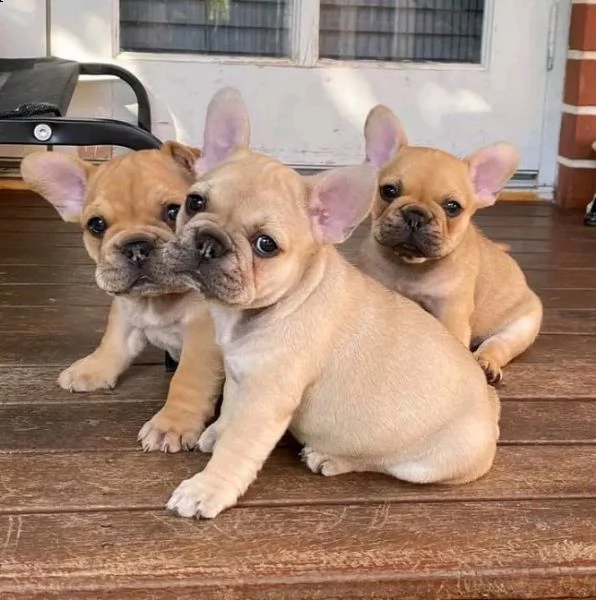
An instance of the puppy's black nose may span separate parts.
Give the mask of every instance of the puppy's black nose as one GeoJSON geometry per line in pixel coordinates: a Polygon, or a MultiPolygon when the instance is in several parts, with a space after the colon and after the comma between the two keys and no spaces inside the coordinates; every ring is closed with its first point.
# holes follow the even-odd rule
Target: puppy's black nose
{"type": "Polygon", "coordinates": [[[228,250],[225,244],[217,237],[211,233],[198,231],[195,240],[196,247],[200,257],[201,262],[206,262],[217,259],[226,254],[228,250]]]}
{"type": "Polygon", "coordinates": [[[420,210],[416,208],[411,208],[403,211],[403,217],[406,224],[411,231],[416,231],[429,222],[429,218],[425,213],[420,210]]]}
{"type": "Polygon", "coordinates": [[[135,240],[129,242],[122,247],[122,253],[128,260],[130,262],[135,265],[140,266],[146,262],[154,247],[151,242],[144,240],[135,240]]]}

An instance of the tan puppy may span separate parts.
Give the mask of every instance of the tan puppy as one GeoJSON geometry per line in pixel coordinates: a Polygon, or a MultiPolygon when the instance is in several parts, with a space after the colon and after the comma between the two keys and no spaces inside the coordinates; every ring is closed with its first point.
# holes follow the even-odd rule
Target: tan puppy
{"type": "Polygon", "coordinates": [[[149,343],[169,352],[180,364],[172,380],[166,405],[140,431],[139,438],[145,450],[177,451],[194,446],[207,421],[213,414],[215,401],[221,389],[222,368],[221,357],[214,343],[213,325],[204,301],[198,293],[183,286],[170,286],[164,278],[164,269],[158,248],[173,237],[176,217],[190,183],[194,180],[193,167],[200,151],[174,142],[166,142],[160,150],[147,150],[125,154],[98,167],[67,154],[55,152],[35,152],[23,160],[21,168],[23,179],[54,206],[64,221],[80,223],[85,247],[96,264],[95,278],[99,287],[114,297],[105,334],[98,348],[90,355],[76,362],[60,374],[58,382],[62,388],[75,392],[113,388],[120,376],[149,343]],[[186,330],[186,343],[181,353],[186,330]]]}
{"type": "Polygon", "coordinates": [[[314,471],[329,475],[366,470],[382,472],[411,482],[465,483],[485,474],[493,462],[498,434],[499,401],[471,354],[431,316],[414,303],[390,291],[346,262],[332,245],[344,241],[368,213],[376,187],[375,171],[368,166],[332,170],[307,178],[272,159],[248,150],[248,117],[239,93],[230,88],[219,91],[209,106],[205,131],[204,155],[197,163],[197,173],[204,173],[190,191],[194,198],[178,216],[177,239],[166,246],[165,259],[174,276],[204,292],[211,301],[217,340],[223,351],[226,379],[221,417],[200,436],[199,449],[214,453],[205,470],[180,484],[167,506],[182,516],[213,518],[244,493],[287,428],[303,443],[306,463],[314,471]]]}
{"type": "Polygon", "coordinates": [[[372,232],[362,247],[359,266],[383,284],[413,299],[434,315],[465,345],[472,348],[489,381],[494,384],[501,380],[503,367],[529,347],[538,334],[542,319],[542,306],[538,297],[529,289],[524,275],[514,259],[505,252],[503,246],[494,243],[482,235],[470,221],[476,210],[493,204],[499,192],[518,167],[519,154],[512,145],[501,143],[483,148],[463,160],[436,149],[408,146],[406,136],[398,119],[387,107],[379,105],[370,112],[365,125],[366,153],[368,163],[379,169],[379,186],[372,212],[372,232]]]}

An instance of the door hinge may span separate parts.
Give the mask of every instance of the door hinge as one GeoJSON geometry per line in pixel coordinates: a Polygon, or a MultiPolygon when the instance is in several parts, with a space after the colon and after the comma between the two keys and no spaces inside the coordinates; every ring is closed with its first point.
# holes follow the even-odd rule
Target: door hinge
{"type": "Polygon", "coordinates": [[[549,21],[549,26],[547,42],[547,71],[551,71],[553,69],[556,50],[557,28],[559,12],[559,5],[558,0],[555,0],[551,6],[549,21]]]}

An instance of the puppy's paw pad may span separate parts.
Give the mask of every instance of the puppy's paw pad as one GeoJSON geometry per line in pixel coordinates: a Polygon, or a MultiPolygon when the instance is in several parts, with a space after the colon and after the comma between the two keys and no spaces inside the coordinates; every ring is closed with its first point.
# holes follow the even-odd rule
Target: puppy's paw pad
{"type": "Polygon", "coordinates": [[[208,453],[212,453],[219,438],[221,434],[220,427],[218,425],[218,421],[207,427],[200,437],[198,441],[197,446],[201,452],[208,453]]]}
{"type": "Polygon", "coordinates": [[[497,385],[502,381],[503,377],[502,369],[495,363],[477,354],[476,358],[478,363],[485,373],[486,377],[488,383],[492,385],[497,385]]]}
{"type": "Polygon", "coordinates": [[[183,481],[173,493],[167,504],[167,509],[181,517],[190,518],[194,517],[198,518],[211,519],[227,508],[231,507],[236,503],[238,495],[234,488],[228,484],[213,481],[201,472],[191,478],[183,481]]]}
{"type": "Polygon", "coordinates": [[[309,447],[304,447],[301,453],[301,458],[312,472],[326,476],[334,476],[350,472],[354,470],[347,460],[330,456],[315,452],[309,447]]]}
{"type": "Polygon", "coordinates": [[[82,359],[61,372],[58,378],[58,385],[65,390],[72,392],[86,392],[100,390],[110,390],[115,387],[117,376],[108,374],[95,362],[82,359]]]}
{"type": "Polygon", "coordinates": [[[192,450],[195,446],[204,427],[203,421],[192,414],[173,411],[163,408],[147,422],[142,426],[137,438],[145,452],[158,451],[174,453],[184,450],[192,450]]]}

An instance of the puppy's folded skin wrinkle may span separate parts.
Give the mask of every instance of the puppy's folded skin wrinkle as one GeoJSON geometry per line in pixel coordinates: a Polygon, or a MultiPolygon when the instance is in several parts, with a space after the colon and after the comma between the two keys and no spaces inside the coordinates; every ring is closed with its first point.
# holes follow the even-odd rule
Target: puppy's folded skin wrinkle
{"type": "Polygon", "coordinates": [[[377,183],[375,170],[368,166],[335,169],[307,178],[278,162],[248,149],[248,117],[237,91],[226,89],[214,96],[208,109],[204,150],[208,166],[197,165],[199,178],[190,191],[199,195],[209,189],[210,208],[199,216],[180,212],[176,239],[164,256],[172,271],[192,273],[213,300],[210,309],[225,368],[224,401],[219,419],[203,432],[197,447],[213,454],[203,471],[179,484],[166,507],[182,517],[212,518],[235,503],[253,481],[277,442],[288,429],[305,446],[301,456],[311,470],[329,476],[352,471],[377,471],[415,483],[465,483],[486,474],[493,462],[499,430],[499,400],[471,353],[434,318],[409,299],[392,292],[347,262],[335,248],[368,214],[377,183]],[[230,252],[203,260],[194,253],[196,236],[207,220],[218,236],[231,240],[230,252]],[[271,257],[259,255],[252,242],[258,235],[266,235],[282,250],[271,257]],[[186,246],[189,253],[173,251],[186,246]]]}
{"type": "Polygon", "coordinates": [[[509,246],[490,241],[477,230],[471,220],[477,209],[494,204],[501,189],[519,166],[519,153],[512,145],[500,143],[483,148],[462,160],[436,149],[410,146],[400,121],[387,107],[380,105],[369,112],[365,127],[367,161],[379,171],[380,188],[373,204],[371,233],[362,245],[357,263],[360,268],[386,286],[414,300],[434,315],[468,348],[473,340],[477,343],[474,353],[489,382],[498,383],[502,378],[502,369],[533,343],[540,329],[543,311],[539,297],[529,288],[522,270],[508,253],[509,246]],[[413,229],[404,214],[413,208],[429,216],[425,225],[413,229]],[[382,195],[383,186],[399,183],[399,193],[389,201],[382,195]]]}
{"type": "Polygon", "coordinates": [[[139,440],[145,450],[160,450],[172,452],[194,447],[206,423],[213,416],[214,404],[222,387],[223,367],[219,351],[214,342],[213,326],[203,298],[183,283],[173,281],[162,260],[163,247],[174,235],[176,207],[185,201],[187,188],[194,180],[194,164],[201,155],[199,150],[173,142],[165,142],[161,150],[140,151],[116,158],[99,167],[62,153],[35,152],[22,161],[21,169],[24,180],[54,206],[65,221],[78,222],[83,227],[85,248],[96,264],[96,281],[99,287],[114,297],[106,330],[99,346],[92,354],[76,362],[60,374],[58,381],[60,386],[75,393],[114,388],[120,376],[149,343],[169,352],[180,364],[172,379],[165,406],[140,431],[139,440]]]}

